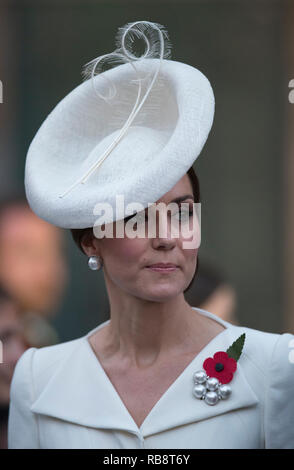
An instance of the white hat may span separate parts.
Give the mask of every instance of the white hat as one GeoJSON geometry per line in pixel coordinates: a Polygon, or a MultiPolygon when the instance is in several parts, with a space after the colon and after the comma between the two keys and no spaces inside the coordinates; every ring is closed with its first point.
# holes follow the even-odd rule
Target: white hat
{"type": "Polygon", "coordinates": [[[128,24],[118,30],[117,40],[118,48],[112,53],[95,59],[87,64],[84,74],[87,79],[62,99],[47,117],[36,134],[28,150],[25,169],[25,188],[28,201],[32,209],[38,216],[55,225],[64,228],[80,228],[93,227],[97,218],[93,211],[96,203],[108,203],[113,209],[112,221],[118,220],[115,209],[118,195],[123,195],[125,208],[129,203],[139,202],[144,208],[155,202],[173,187],[191,167],[203,148],[211,128],[214,114],[214,95],[208,79],[197,69],[189,65],[169,59],[170,45],[166,31],[160,24],[143,21],[128,24]],[[146,52],[138,59],[130,50],[136,37],[146,42],[146,52]],[[95,75],[97,67],[101,69],[107,59],[116,67],[95,75]]]}

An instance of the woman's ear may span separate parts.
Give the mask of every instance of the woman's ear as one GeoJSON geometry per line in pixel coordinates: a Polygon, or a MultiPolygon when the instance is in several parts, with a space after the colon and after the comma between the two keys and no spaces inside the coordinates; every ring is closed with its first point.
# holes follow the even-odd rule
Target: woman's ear
{"type": "Polygon", "coordinates": [[[95,236],[94,237],[93,229],[90,229],[83,233],[80,239],[80,244],[84,252],[87,256],[99,255],[99,251],[97,245],[97,240],[95,236]]]}

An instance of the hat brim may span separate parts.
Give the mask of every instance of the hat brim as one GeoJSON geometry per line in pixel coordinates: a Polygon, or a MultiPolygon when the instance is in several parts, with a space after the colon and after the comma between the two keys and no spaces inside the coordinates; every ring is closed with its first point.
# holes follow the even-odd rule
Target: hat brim
{"type": "MultiPolygon", "coordinates": [[[[184,63],[163,59],[158,77],[146,101],[126,134],[96,171],[92,173],[85,184],[79,184],[63,197],[60,197],[99,157],[120,131],[136,99],[137,85],[134,80],[134,71],[130,64],[123,64],[94,77],[94,84],[103,94],[107,94],[108,79],[115,85],[117,92],[112,104],[95,96],[91,80],[82,83],[60,101],[44,121],[34,138],[28,150],[25,168],[25,188],[28,201],[33,211],[41,218],[61,228],[80,228],[93,227],[97,220],[94,209],[96,203],[108,203],[114,210],[108,222],[119,219],[115,210],[117,194],[123,195],[125,206],[134,202],[140,203],[144,208],[158,200],[176,184],[194,163],[205,144],[213,122],[215,101],[212,88],[207,78],[197,69],[184,63]]],[[[145,59],[135,64],[143,75],[158,65],[158,59],[145,59]]]]}

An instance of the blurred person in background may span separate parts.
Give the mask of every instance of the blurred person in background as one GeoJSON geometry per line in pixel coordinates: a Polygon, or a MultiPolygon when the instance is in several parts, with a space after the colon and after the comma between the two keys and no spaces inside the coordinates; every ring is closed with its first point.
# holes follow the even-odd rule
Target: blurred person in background
{"type": "Polygon", "coordinates": [[[33,213],[25,200],[21,199],[10,199],[0,204],[0,282],[15,300],[22,315],[23,327],[28,341],[32,346],[39,347],[57,343],[59,339],[55,328],[50,324],[50,320],[58,308],[67,278],[67,273],[64,254],[63,239],[61,230],[41,219],[33,213]]]}
{"type": "Polygon", "coordinates": [[[0,345],[1,349],[0,354],[0,449],[7,449],[7,433],[8,417],[10,394],[10,386],[14,370],[16,363],[25,350],[32,346],[27,341],[24,335],[22,323],[18,308],[15,302],[7,292],[0,286],[0,345]]]}
{"type": "Polygon", "coordinates": [[[187,300],[192,304],[204,310],[210,311],[224,320],[236,325],[239,323],[237,317],[236,311],[237,305],[237,297],[236,290],[219,270],[204,262],[198,262],[197,282],[194,283],[193,288],[186,295],[187,300]]]}

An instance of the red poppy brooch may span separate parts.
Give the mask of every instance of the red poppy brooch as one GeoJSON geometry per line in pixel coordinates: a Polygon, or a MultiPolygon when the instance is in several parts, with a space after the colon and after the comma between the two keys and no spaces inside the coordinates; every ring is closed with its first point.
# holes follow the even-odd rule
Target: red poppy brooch
{"type": "Polygon", "coordinates": [[[216,405],[220,399],[228,399],[232,392],[228,383],[232,381],[235,372],[237,368],[237,362],[242,352],[245,340],[245,332],[227,349],[227,352],[221,351],[216,352],[213,357],[206,358],[203,363],[203,370],[196,371],[193,376],[194,387],[193,388],[193,394],[196,398],[204,400],[209,405],[216,405]]]}

